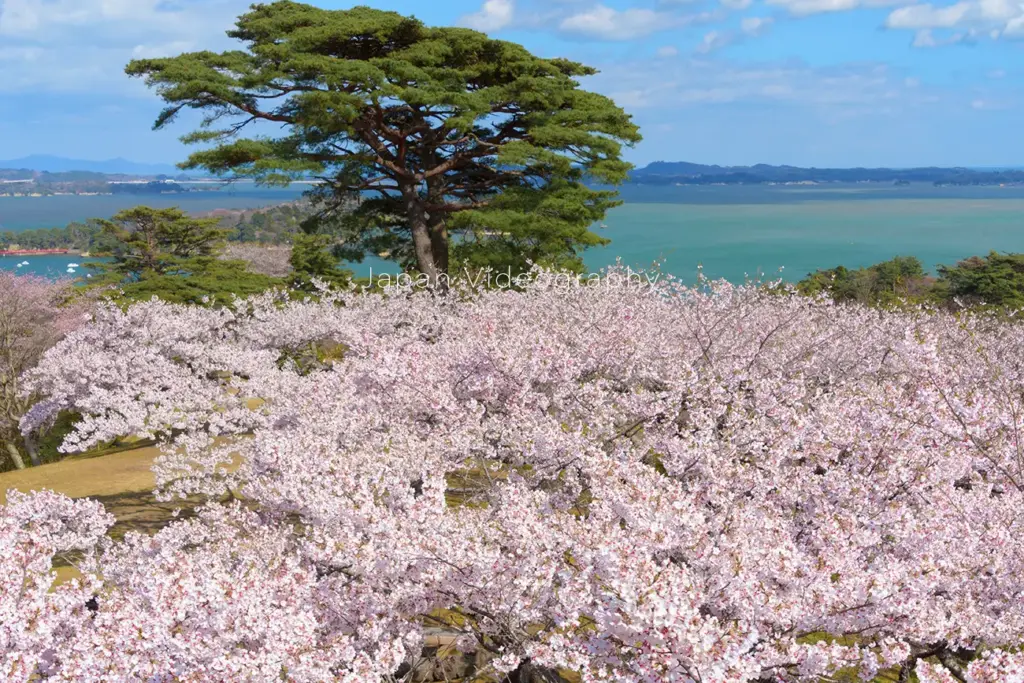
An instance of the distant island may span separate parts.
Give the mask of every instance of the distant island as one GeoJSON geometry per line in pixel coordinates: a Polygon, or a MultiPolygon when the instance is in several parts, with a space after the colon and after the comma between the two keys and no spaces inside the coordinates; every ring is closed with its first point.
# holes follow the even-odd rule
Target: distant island
{"type": "Polygon", "coordinates": [[[638,184],[659,185],[717,185],[772,184],[807,185],[843,183],[881,183],[897,185],[907,185],[913,183],[928,183],[938,186],[999,185],[1024,185],[1024,170],[1018,169],[999,170],[929,167],[895,169],[889,168],[807,168],[761,164],[750,166],[726,166],[658,161],[631,172],[631,181],[638,184]]]}
{"type": "Polygon", "coordinates": [[[192,177],[181,173],[172,178],[166,175],[140,176],[121,174],[109,174],[87,171],[50,172],[27,169],[0,169],[0,196],[37,196],[120,194],[176,194],[190,192],[204,192],[216,190],[214,185],[198,185],[186,186],[179,183],[193,181],[192,177]]]}
{"type": "MultiPolygon", "coordinates": [[[[868,183],[901,186],[926,183],[936,186],[1024,186],[1024,168],[998,169],[975,169],[962,167],[866,168],[807,168],[783,165],[724,166],[679,162],[658,161],[630,172],[630,182],[642,185],[811,185],[868,183]]],[[[35,196],[109,194],[133,194],[144,195],[215,191],[226,181],[203,175],[173,174],[147,174],[85,170],[52,171],[38,168],[5,168],[0,161],[0,196],[35,196]]],[[[27,157],[23,160],[50,159],[49,168],[65,167],[76,163],[102,167],[145,168],[145,165],[119,160],[104,162],[83,162],[45,157],[27,157]]],[[[299,182],[318,182],[313,179],[299,182]]]]}

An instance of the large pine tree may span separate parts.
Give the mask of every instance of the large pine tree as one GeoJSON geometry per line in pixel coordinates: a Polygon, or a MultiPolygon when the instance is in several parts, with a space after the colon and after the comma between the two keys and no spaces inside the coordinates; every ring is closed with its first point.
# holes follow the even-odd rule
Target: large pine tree
{"type": "Polygon", "coordinates": [[[313,193],[329,207],[360,195],[364,201],[340,223],[348,257],[360,258],[367,253],[383,254],[438,281],[456,260],[473,265],[525,268],[528,261],[559,267],[581,268],[580,251],[605,241],[588,229],[616,204],[615,193],[590,189],[583,181],[618,185],[631,169],[621,158],[621,146],[641,139],[631,117],[606,97],[580,89],[577,78],[596,73],[592,68],[568,60],[539,58],[522,47],[469,29],[428,27],[417,19],[375,9],[325,10],[287,0],[252,6],[228,35],[244,43],[244,49],[222,53],[196,52],[169,58],[131,61],[128,74],[143,77],[167,103],[155,126],[168,126],[183,109],[198,109],[205,115],[201,128],[184,139],[207,147],[191,155],[182,167],[279,183],[313,174],[325,182],[313,193]]]}

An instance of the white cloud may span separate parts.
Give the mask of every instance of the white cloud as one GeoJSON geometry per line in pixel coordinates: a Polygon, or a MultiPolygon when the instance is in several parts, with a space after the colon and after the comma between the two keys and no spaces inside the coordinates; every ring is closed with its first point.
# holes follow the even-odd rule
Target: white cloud
{"type": "Polygon", "coordinates": [[[644,37],[658,31],[667,30],[687,23],[688,18],[667,12],[661,12],[644,8],[631,8],[620,11],[600,4],[585,11],[565,17],[559,24],[560,31],[600,40],[630,40],[644,37]]]}
{"type": "Polygon", "coordinates": [[[62,51],[37,47],[5,47],[0,50],[0,93],[23,91],[100,92],[122,91],[134,85],[137,92],[141,85],[126,78],[122,71],[130,56],[122,52],[104,49],[79,47],[73,56],[62,51]]]}
{"type": "MultiPolygon", "coordinates": [[[[631,7],[616,9],[595,0],[533,0],[514,7],[515,0],[486,0],[478,12],[461,17],[458,24],[481,30],[493,31],[513,24],[517,29],[543,32],[554,31],[567,37],[598,41],[628,41],[644,38],[655,33],[694,25],[705,24],[724,19],[729,13],[720,7],[704,11],[695,10],[685,11],[681,9],[684,5],[700,4],[705,0],[656,0],[653,7],[631,7]]],[[[730,3],[741,0],[723,0],[730,3]]]]}
{"type": "Polygon", "coordinates": [[[706,54],[724,47],[732,43],[734,39],[733,34],[726,32],[721,32],[713,30],[708,32],[704,35],[702,40],[695,50],[698,54],[706,54]]]}
{"type": "Polygon", "coordinates": [[[742,10],[748,8],[752,4],[752,0],[721,0],[722,5],[729,9],[736,10],[742,10]]]}
{"type": "Polygon", "coordinates": [[[1024,14],[1022,14],[1009,20],[1003,28],[1000,34],[1004,37],[1017,39],[1024,38],[1024,14]]]}
{"type": "Polygon", "coordinates": [[[0,93],[18,90],[144,93],[145,89],[139,82],[128,79],[122,71],[131,58],[170,55],[194,49],[223,49],[232,43],[223,34],[249,5],[247,0],[127,0],[0,0],[0,44],[5,45],[0,60],[0,93]]]}
{"type": "Polygon", "coordinates": [[[987,72],[987,77],[991,79],[1003,79],[1006,75],[1006,71],[1002,69],[995,69],[987,72]]]}
{"type": "Polygon", "coordinates": [[[1001,100],[996,100],[985,98],[978,98],[971,101],[970,105],[972,109],[986,111],[1010,109],[1010,105],[1006,102],[1001,100]]]}
{"type": "Polygon", "coordinates": [[[508,26],[512,21],[515,9],[513,0],[486,0],[478,12],[464,16],[459,21],[460,25],[484,32],[496,32],[508,26]]]}
{"type": "MultiPolygon", "coordinates": [[[[49,32],[99,27],[106,35],[116,35],[118,31],[107,31],[113,27],[123,28],[130,27],[136,31],[156,31],[164,33],[183,31],[197,32],[210,25],[212,18],[224,15],[223,9],[229,8],[231,17],[245,11],[247,4],[244,0],[194,0],[173,4],[160,0],[5,0],[0,5],[0,35],[12,36],[16,39],[28,39],[45,38],[49,32]]],[[[216,29],[221,30],[227,27],[218,22],[216,29]]],[[[78,36],[96,39],[96,34],[78,36]]]]}
{"type": "Polygon", "coordinates": [[[773,17],[747,17],[742,19],[741,24],[741,31],[750,36],[758,36],[763,34],[774,22],[773,17]]]}
{"type": "MultiPolygon", "coordinates": [[[[133,9],[133,5],[120,2],[76,2],[72,0],[61,0],[45,3],[40,0],[5,0],[0,10],[0,34],[18,36],[37,32],[53,25],[67,24],[74,25],[89,23],[90,16],[102,20],[121,18],[133,9]]],[[[144,15],[155,3],[151,0],[141,0],[134,5],[138,16],[144,15]]]]}
{"type": "Polygon", "coordinates": [[[783,7],[791,14],[797,16],[806,16],[823,13],[848,11],[863,8],[871,8],[905,4],[908,0],[767,0],[767,4],[783,7]]]}
{"type": "Polygon", "coordinates": [[[633,110],[649,106],[647,94],[644,90],[639,89],[627,90],[619,89],[608,93],[618,105],[628,110],[633,110]]]}
{"type": "MultiPolygon", "coordinates": [[[[898,112],[920,104],[934,102],[937,96],[931,89],[919,84],[907,83],[905,75],[880,65],[860,64],[835,67],[815,67],[789,62],[743,65],[724,60],[696,57],[664,63],[655,68],[643,63],[622,63],[601,66],[602,72],[590,80],[588,86],[608,95],[622,106],[633,111],[676,108],[712,104],[745,103],[778,103],[808,106],[834,117],[846,117],[883,112],[898,112]]],[[[715,42],[713,37],[704,42],[715,42]]]]}
{"type": "Polygon", "coordinates": [[[913,44],[917,47],[932,47],[962,43],[972,43],[985,36],[995,41],[1000,38],[1024,38],[1024,6],[1017,0],[961,0],[953,4],[938,6],[928,3],[916,4],[895,9],[888,16],[885,23],[886,28],[913,30],[917,32],[913,44]],[[941,31],[942,35],[935,35],[934,31],[941,31]]]}
{"type": "Polygon", "coordinates": [[[148,59],[172,56],[185,52],[195,50],[197,46],[192,41],[172,41],[167,43],[148,45],[141,44],[136,46],[132,49],[131,56],[134,59],[148,59]]]}
{"type": "Polygon", "coordinates": [[[967,31],[947,33],[940,36],[936,36],[932,29],[920,29],[916,31],[912,46],[919,48],[930,48],[960,44],[975,44],[981,34],[973,28],[967,31]]]}
{"type": "Polygon", "coordinates": [[[954,27],[961,23],[969,14],[972,4],[968,2],[959,2],[953,5],[946,7],[937,8],[929,4],[922,4],[899,8],[890,13],[885,23],[888,28],[919,29],[929,29],[943,27],[954,27]]]}
{"type": "Polygon", "coordinates": [[[914,47],[936,47],[938,44],[931,30],[929,29],[921,29],[916,32],[912,45],[914,47]]]}
{"type": "Polygon", "coordinates": [[[741,20],[739,31],[725,31],[713,30],[706,33],[703,37],[701,42],[695,49],[696,54],[707,54],[738,42],[757,37],[764,34],[774,22],[773,17],[746,17],[741,20]]]}
{"type": "Polygon", "coordinates": [[[673,46],[668,45],[659,47],[656,53],[659,58],[670,58],[678,56],[679,50],[673,46]]]}

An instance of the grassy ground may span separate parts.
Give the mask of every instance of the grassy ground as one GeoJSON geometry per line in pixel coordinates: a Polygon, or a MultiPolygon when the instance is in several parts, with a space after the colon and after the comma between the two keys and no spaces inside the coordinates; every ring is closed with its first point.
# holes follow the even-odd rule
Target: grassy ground
{"type": "Polygon", "coordinates": [[[106,455],[92,456],[72,456],[60,462],[0,474],[0,505],[5,501],[7,488],[25,492],[46,489],[51,489],[75,498],[116,496],[131,493],[150,491],[154,488],[154,478],[150,468],[159,450],[154,447],[144,447],[106,455]]]}

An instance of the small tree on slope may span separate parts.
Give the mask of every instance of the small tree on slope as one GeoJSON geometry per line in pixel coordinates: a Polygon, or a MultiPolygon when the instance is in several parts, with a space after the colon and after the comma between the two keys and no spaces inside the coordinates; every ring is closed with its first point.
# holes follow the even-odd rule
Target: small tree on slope
{"type": "Polygon", "coordinates": [[[27,450],[33,464],[39,465],[39,457],[30,438],[23,438],[19,430],[19,420],[33,403],[33,398],[25,393],[21,380],[22,374],[34,367],[45,351],[54,345],[69,331],[84,321],[82,308],[64,306],[69,290],[69,283],[51,281],[41,277],[0,271],[0,441],[5,455],[15,468],[21,469],[26,466],[22,451],[27,450]]]}

